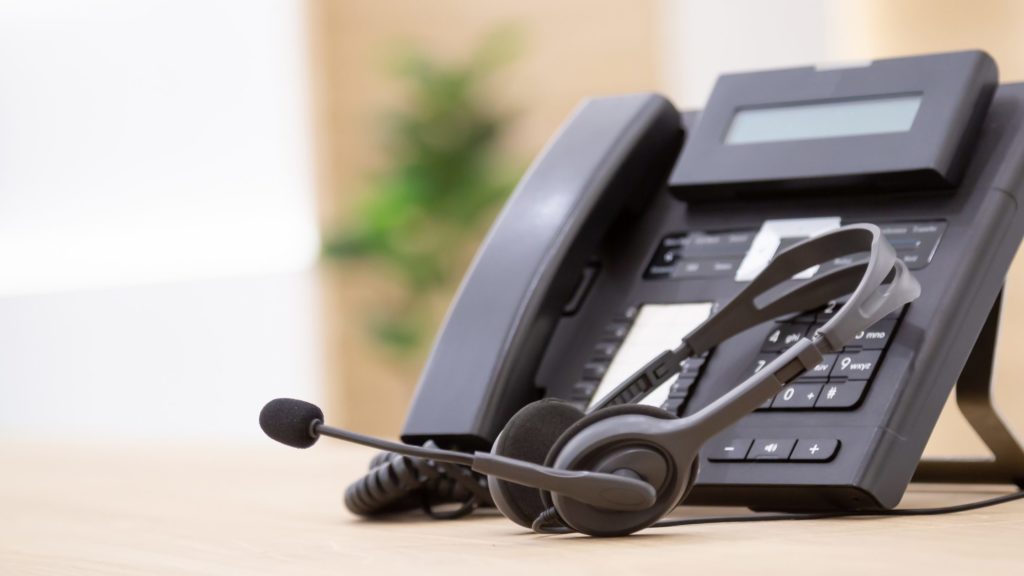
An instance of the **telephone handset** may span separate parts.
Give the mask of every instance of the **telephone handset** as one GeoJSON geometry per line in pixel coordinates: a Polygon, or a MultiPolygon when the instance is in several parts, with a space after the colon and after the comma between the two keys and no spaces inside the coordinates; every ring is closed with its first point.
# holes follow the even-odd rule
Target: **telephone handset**
{"type": "MultiPolygon", "coordinates": [[[[512,415],[536,398],[557,398],[594,413],[616,404],[645,403],[682,418],[696,414],[824,326],[842,306],[836,302],[772,320],[758,318],[755,327],[685,360],[678,374],[663,378],[656,373],[666,358],[644,365],[743,291],[774,257],[801,240],[856,222],[874,223],[922,285],[920,299],[849,336],[849,340],[700,450],[700,472],[687,502],[778,510],[871,510],[895,507],[911,479],[1024,483],[1024,453],[996,415],[973,419],[985,438],[999,437],[994,463],[920,463],[922,451],[945,401],[959,378],[987,378],[1005,274],[1024,234],[1024,219],[1018,210],[1024,179],[1024,84],[998,84],[995,62],[984,52],[970,51],[876,61],[862,67],[789,69],[722,76],[703,111],[680,113],[661,95],[632,95],[589,100],[577,110],[528,171],[492,228],[455,298],[422,376],[402,434],[404,442],[456,450],[487,450],[512,415]]],[[[828,276],[859,262],[858,255],[845,255],[798,273],[792,283],[828,276]]],[[[449,469],[452,500],[486,499],[486,491],[449,469]]],[[[381,460],[375,472],[384,483],[396,473],[381,460]]],[[[971,381],[971,390],[985,390],[985,381],[971,381]]],[[[446,471],[418,474],[430,479],[446,471]]]]}
{"type": "Polygon", "coordinates": [[[591,100],[581,105],[528,171],[498,217],[469,270],[448,313],[420,381],[402,436],[407,442],[420,443],[428,440],[465,448],[487,447],[516,409],[539,397],[532,383],[533,369],[574,288],[578,288],[583,268],[615,221],[644,204],[658,189],[662,188],[683,141],[679,113],[665,98],[654,95],[631,95],[591,100]]]}

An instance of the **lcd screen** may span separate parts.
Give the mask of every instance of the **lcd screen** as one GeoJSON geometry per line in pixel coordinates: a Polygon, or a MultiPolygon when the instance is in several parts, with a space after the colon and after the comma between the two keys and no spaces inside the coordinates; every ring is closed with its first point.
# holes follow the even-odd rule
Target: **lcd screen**
{"type": "Polygon", "coordinates": [[[921,94],[916,94],[782,106],[741,109],[735,113],[725,137],[725,144],[747,144],[831,138],[905,132],[910,130],[921,103],[921,94]]]}

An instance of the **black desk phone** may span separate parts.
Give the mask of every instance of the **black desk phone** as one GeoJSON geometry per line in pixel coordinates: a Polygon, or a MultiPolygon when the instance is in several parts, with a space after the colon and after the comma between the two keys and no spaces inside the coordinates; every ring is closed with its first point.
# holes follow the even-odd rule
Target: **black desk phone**
{"type": "MultiPolygon", "coordinates": [[[[998,85],[996,64],[985,52],[968,51],[876,61],[849,67],[797,68],[721,76],[704,110],[680,113],[663,96],[644,94],[592,99],[581,105],[531,166],[496,221],[459,289],[422,375],[402,433],[406,453],[440,461],[382,455],[346,498],[351,510],[367,515],[416,505],[415,487],[429,484],[437,499],[472,502],[487,496],[465,480],[469,470],[433,465],[452,461],[491,475],[490,495],[507,516],[528,527],[553,510],[574,530],[597,535],[625,534],[649,525],[679,501],[783,511],[887,510],[898,504],[910,481],[1012,483],[1024,488],[1024,451],[991,405],[990,378],[1004,279],[1024,233],[1024,84],[998,85]],[[674,453],[670,444],[631,454],[613,423],[634,423],[652,438],[669,425],[656,420],[696,421],[770,372],[777,386],[742,409],[669,468],[651,453],[674,453]],[[500,446],[524,406],[543,398],[559,398],[591,414],[562,426],[546,461],[504,452],[500,446]],[[996,457],[984,460],[920,461],[925,444],[955,384],[959,406],[996,457]],[[736,303],[766,282],[766,275],[792,287],[786,316],[736,313],[736,303]],[[865,285],[877,262],[907,296],[875,315],[865,313],[865,285]],[[547,490],[528,512],[509,508],[494,475],[547,490]],[[701,338],[705,325],[728,315],[748,329],[726,339],[701,338]],[[830,297],[836,278],[863,274],[848,302],[830,297]],[[682,475],[677,492],[649,492],[665,476],[682,475]],[[636,416],[616,415],[600,423],[600,411],[624,402],[636,416]],[[576,474],[577,494],[558,486],[577,469],[604,473],[576,474]],[[805,256],[828,243],[823,258],[808,266],[805,256]],[[656,499],[663,510],[642,518],[637,513],[656,499]],[[849,328],[850,307],[862,312],[857,329],[849,328]],[[778,366],[803,366],[784,378],[778,366]],[[845,323],[845,335],[832,341],[836,326],[845,323]]],[[[281,441],[305,448],[321,433],[372,445],[383,443],[325,426],[318,408],[284,404],[267,407],[268,435],[281,418],[296,423],[281,441]]],[[[557,408],[543,418],[562,418],[557,408]]]]}
{"type": "MultiPolygon", "coordinates": [[[[648,359],[672,344],[734,295],[782,246],[846,223],[876,223],[923,286],[920,299],[860,335],[853,344],[789,386],[702,451],[699,478],[687,502],[779,510],[891,508],[897,504],[918,468],[921,480],[1014,482],[1024,487],[1024,453],[986,405],[1001,289],[1023,233],[1024,84],[998,85],[996,63],[984,52],[970,51],[875,61],[854,67],[786,69],[721,76],[704,110],[680,113],[663,97],[646,93],[585,101],[537,158],[499,216],[463,282],[424,371],[402,433],[403,441],[469,449],[489,447],[510,416],[531,400],[551,396],[590,406],[648,359]],[[919,463],[925,444],[958,377],[962,407],[996,453],[996,461],[919,463]]],[[[682,375],[641,400],[684,415],[699,410],[829,317],[835,306],[827,306],[749,330],[685,365],[682,375]]]]}

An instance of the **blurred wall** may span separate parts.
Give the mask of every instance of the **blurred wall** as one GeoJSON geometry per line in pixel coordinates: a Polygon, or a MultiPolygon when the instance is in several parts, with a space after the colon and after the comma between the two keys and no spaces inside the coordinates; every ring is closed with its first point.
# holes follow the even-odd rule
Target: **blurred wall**
{"type": "Polygon", "coordinates": [[[277,395],[315,396],[320,384],[317,283],[310,270],[317,257],[305,12],[301,3],[272,0],[106,0],[102,2],[11,0],[0,2],[0,309],[0,438],[57,436],[63,440],[102,437],[128,441],[158,437],[260,438],[255,416],[265,399],[277,395]]]}
{"type": "MultiPolygon", "coordinates": [[[[335,222],[365,189],[366,175],[383,164],[378,113],[402,103],[401,87],[388,71],[397,48],[412,45],[437,58],[461,61],[487,33],[501,26],[514,25],[523,34],[523,49],[518,59],[497,77],[491,93],[498,108],[516,114],[507,145],[510,157],[526,165],[581,99],[596,95],[657,89],[659,85],[659,2],[647,0],[477,2],[472,0],[342,2],[312,0],[314,63],[320,150],[320,219],[325,226],[335,222]]],[[[394,288],[378,275],[353,273],[360,266],[346,266],[343,272],[327,266],[324,273],[326,326],[325,349],[328,391],[333,412],[357,429],[388,434],[398,433],[417,377],[418,363],[401,361],[376,347],[362,334],[365,328],[354,312],[368,302],[386,302],[394,288]]]]}

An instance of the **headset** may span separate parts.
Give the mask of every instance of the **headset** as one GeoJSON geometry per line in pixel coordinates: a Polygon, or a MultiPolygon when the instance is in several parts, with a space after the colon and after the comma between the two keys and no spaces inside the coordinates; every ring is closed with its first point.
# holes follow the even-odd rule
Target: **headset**
{"type": "Polygon", "coordinates": [[[857,334],[919,297],[921,287],[878,228],[871,224],[851,224],[802,241],[779,253],[736,297],[682,339],[681,344],[651,360],[586,413],[566,402],[549,398],[526,405],[509,420],[489,452],[466,453],[387,441],[327,426],[321,409],[304,401],[283,398],[270,401],[260,413],[260,426],[271,438],[293,447],[307,448],[323,435],[411,456],[464,466],[487,477],[488,492],[498,510],[517,524],[542,532],[551,523],[590,536],[623,536],[652,526],[684,500],[697,477],[700,449],[706,442],[770,399],[786,385],[852,340],[857,334]],[[780,316],[802,312],[850,294],[848,300],[822,328],[795,343],[765,367],[694,414],[680,418],[660,408],[634,403],[681,371],[681,364],[743,331],[780,316]],[[814,276],[794,286],[789,283],[797,274],[835,259],[868,252],[867,259],[814,276]]]}

